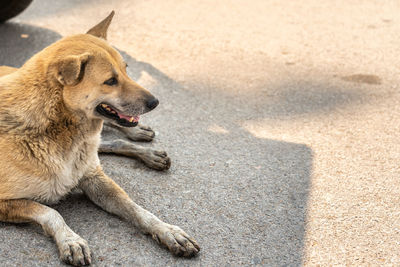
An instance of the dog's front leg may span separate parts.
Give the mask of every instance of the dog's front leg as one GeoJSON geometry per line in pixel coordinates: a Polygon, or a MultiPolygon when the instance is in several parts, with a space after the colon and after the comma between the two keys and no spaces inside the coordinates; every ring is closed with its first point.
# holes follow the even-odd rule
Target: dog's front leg
{"type": "Polygon", "coordinates": [[[135,127],[126,127],[120,126],[110,122],[105,122],[105,125],[116,129],[121,132],[132,141],[137,141],[148,142],[152,141],[155,136],[155,132],[149,127],[141,124],[139,124],[135,127]]]}
{"type": "Polygon", "coordinates": [[[155,150],[151,148],[140,146],[127,141],[120,139],[115,140],[107,141],[101,141],[98,151],[100,153],[112,153],[125,156],[136,158],[142,161],[149,167],[158,170],[166,170],[170,168],[171,163],[170,159],[165,151],[161,151],[155,150]]]}
{"type": "Polygon", "coordinates": [[[91,264],[91,259],[90,250],[86,241],[70,229],[61,216],[57,211],[49,207],[33,201],[24,199],[19,199],[15,200],[0,200],[0,221],[7,222],[21,223],[22,222],[34,222],[40,224],[47,234],[54,238],[59,250],[61,259],[67,263],[77,266],[91,264]]]}
{"type": "Polygon", "coordinates": [[[151,235],[157,242],[167,246],[172,253],[178,256],[184,256],[188,257],[193,256],[198,253],[200,249],[195,240],[178,227],[161,221],[154,215],[141,207],[131,200],[125,191],[118,186],[113,180],[104,174],[100,166],[96,170],[89,174],[81,181],[79,186],[93,202],[109,212],[117,215],[131,222],[145,233],[151,235]]]}

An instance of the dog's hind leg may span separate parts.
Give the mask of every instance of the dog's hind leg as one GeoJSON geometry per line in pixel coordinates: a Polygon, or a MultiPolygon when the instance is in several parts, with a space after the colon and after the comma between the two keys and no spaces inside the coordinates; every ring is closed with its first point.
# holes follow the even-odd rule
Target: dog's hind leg
{"type": "Polygon", "coordinates": [[[39,224],[47,234],[54,238],[59,250],[61,259],[67,263],[77,266],[91,264],[91,259],[90,250],[86,241],[74,232],[68,227],[60,214],[55,210],[49,207],[34,201],[23,199],[17,199],[15,200],[0,200],[0,221],[7,222],[21,223],[22,222],[34,222],[39,224]]]}
{"type": "Polygon", "coordinates": [[[155,132],[149,127],[144,125],[139,124],[135,127],[122,127],[108,122],[104,124],[111,127],[112,127],[118,130],[123,133],[126,137],[133,141],[139,141],[148,142],[152,141],[155,136],[155,132]]]}
{"type": "Polygon", "coordinates": [[[98,152],[101,153],[110,153],[136,158],[142,161],[149,167],[158,170],[166,170],[170,168],[171,163],[170,159],[165,151],[160,151],[145,147],[140,146],[121,139],[109,141],[101,141],[98,152]]]}
{"type": "Polygon", "coordinates": [[[89,174],[88,172],[78,185],[90,199],[105,210],[111,213],[115,214],[132,223],[145,233],[151,235],[157,242],[166,246],[174,255],[189,257],[196,255],[200,249],[195,240],[193,239],[180,228],[163,222],[151,213],[138,205],[128,196],[126,192],[115,183],[112,179],[105,175],[100,166],[89,174]]]}

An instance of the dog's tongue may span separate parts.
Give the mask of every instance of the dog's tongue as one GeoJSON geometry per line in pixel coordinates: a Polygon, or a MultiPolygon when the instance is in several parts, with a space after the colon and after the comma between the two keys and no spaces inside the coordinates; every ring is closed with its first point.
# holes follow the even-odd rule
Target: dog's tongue
{"type": "Polygon", "coordinates": [[[118,112],[118,116],[122,119],[124,119],[130,122],[138,122],[139,120],[139,116],[127,116],[123,114],[119,113],[118,112]]]}

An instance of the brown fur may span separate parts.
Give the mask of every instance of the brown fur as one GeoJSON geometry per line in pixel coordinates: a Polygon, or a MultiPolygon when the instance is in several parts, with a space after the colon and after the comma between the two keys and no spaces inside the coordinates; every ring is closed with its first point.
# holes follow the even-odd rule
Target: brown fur
{"type": "MultiPolygon", "coordinates": [[[[110,142],[101,141],[98,152],[103,153],[111,153],[130,157],[141,160],[144,164],[153,169],[160,170],[165,170],[169,169],[171,165],[171,161],[166,152],[165,151],[157,150],[147,147],[140,146],[126,141],[122,139],[120,139],[110,142]]],[[[148,142],[153,140],[155,134],[150,127],[139,124],[137,127],[128,128],[119,126],[113,123],[106,122],[106,125],[116,129],[132,141],[143,141],[148,142]]],[[[6,66],[0,66],[0,77],[14,72],[19,69],[6,66]]]]}
{"type": "MultiPolygon", "coordinates": [[[[175,255],[194,256],[199,250],[197,243],[178,227],[163,222],[149,212],[135,204],[119,186],[103,173],[97,154],[103,121],[112,121],[96,112],[96,106],[105,101],[125,114],[136,115],[149,111],[148,101],[154,98],[149,92],[130,79],[126,72],[126,65],[118,52],[105,42],[107,30],[114,12],[107,18],[90,30],[88,34],[82,34],[64,38],[36,54],[19,69],[4,67],[0,68],[0,98],[2,103],[0,109],[0,220],[10,222],[19,222],[32,221],[38,223],[55,239],[62,259],[68,263],[75,265],[91,264],[90,251],[86,242],[71,230],[56,211],[42,204],[56,202],[74,188],[79,187],[99,206],[128,220],[158,241],[167,246],[175,255]],[[117,77],[118,83],[112,87],[103,83],[111,77],[117,77]]],[[[136,150],[137,155],[146,154],[146,151],[136,150]]],[[[128,154],[125,143],[123,153],[128,154]]],[[[121,152],[115,149],[107,152],[121,152]]]]}

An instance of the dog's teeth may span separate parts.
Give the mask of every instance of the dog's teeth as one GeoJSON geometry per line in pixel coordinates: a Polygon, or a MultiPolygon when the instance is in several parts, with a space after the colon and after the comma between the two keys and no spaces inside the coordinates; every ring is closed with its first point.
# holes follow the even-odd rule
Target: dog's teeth
{"type": "Polygon", "coordinates": [[[133,122],[134,118],[132,116],[129,120],[129,122],[133,122]]]}
{"type": "Polygon", "coordinates": [[[102,104],[100,105],[104,108],[107,108],[107,105],[106,104],[102,104]]]}

